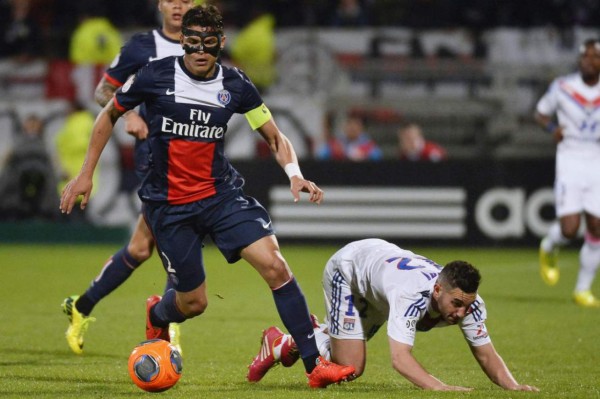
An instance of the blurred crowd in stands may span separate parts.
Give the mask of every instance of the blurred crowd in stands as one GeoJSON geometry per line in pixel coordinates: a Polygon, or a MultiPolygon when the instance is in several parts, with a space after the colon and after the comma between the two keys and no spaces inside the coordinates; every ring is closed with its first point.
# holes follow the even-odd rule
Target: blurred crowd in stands
{"type": "MultiPolygon", "coordinates": [[[[512,85],[505,75],[493,94],[471,89],[472,83],[494,88],[494,81],[481,66],[484,59],[493,64],[514,59],[519,63],[544,60],[558,61],[557,57],[545,56],[545,48],[577,48],[573,27],[597,28],[600,17],[600,0],[546,0],[541,7],[539,0],[209,0],[222,10],[229,38],[223,61],[241,66],[265,95],[281,96],[269,102],[287,134],[291,133],[301,159],[360,161],[400,160],[436,162],[456,158],[458,148],[470,154],[486,155],[472,150],[485,140],[490,111],[473,106],[488,103],[492,113],[505,124],[488,123],[492,126],[515,130],[507,113],[514,104],[525,103],[524,110],[529,115],[527,100],[539,96],[535,85],[514,97],[516,82],[531,82],[530,77],[514,76],[512,85]],[[534,34],[527,52],[514,44],[520,40],[512,32],[497,34],[495,48],[483,39],[485,31],[515,28],[525,31],[535,27],[550,28],[542,41],[534,34]],[[472,106],[463,103],[457,111],[455,98],[440,98],[432,108],[429,95],[439,89],[435,83],[461,83],[472,106]],[[463,64],[435,66],[429,63],[407,64],[407,58],[430,60],[434,57],[459,59],[463,64]],[[387,35],[371,28],[378,27],[410,30],[387,35]],[[459,137],[466,136],[465,121],[473,120],[472,141],[459,137]],[[343,97],[348,103],[345,109],[337,98],[340,80],[344,88],[343,97]],[[285,28],[303,28],[308,40],[291,29],[285,35],[285,28]],[[461,134],[451,133],[452,123],[458,121],[461,134]],[[380,109],[373,109],[377,95],[383,98],[380,109]],[[274,81],[286,90],[271,91],[274,81]],[[284,98],[289,92],[297,96],[292,100],[284,98]],[[386,90],[397,97],[386,99],[386,90]],[[423,94],[421,106],[414,100],[423,94]],[[277,64],[284,65],[278,77],[277,64]],[[363,110],[356,102],[364,99],[363,110]],[[437,118],[430,118],[435,107],[437,118]],[[484,102],[475,95],[485,95],[484,102]],[[436,143],[443,136],[447,142],[436,143]]],[[[155,0],[0,0],[0,135],[4,148],[0,148],[0,220],[26,218],[30,213],[56,218],[56,196],[63,182],[77,172],[89,138],[89,126],[99,109],[93,98],[93,89],[107,66],[131,34],[157,27],[161,21],[155,0]],[[41,106],[35,102],[55,100],[67,103],[41,106]],[[15,106],[17,99],[30,107],[15,106]],[[49,195],[53,200],[39,201],[49,195]]],[[[137,209],[134,184],[129,183],[132,169],[131,138],[117,128],[117,142],[112,155],[104,155],[106,166],[102,168],[103,188],[91,205],[97,205],[97,219],[110,223],[109,211],[125,207],[137,209]]],[[[256,137],[253,146],[238,140],[251,135],[237,134],[242,123],[228,131],[232,159],[237,149],[255,148],[248,157],[271,159],[268,148],[256,137]]],[[[112,218],[122,224],[124,216],[115,212],[112,218]]],[[[93,208],[85,212],[94,216],[93,208]]]]}
{"type": "MultiPolygon", "coordinates": [[[[540,6],[540,0],[325,0],[219,0],[213,2],[222,9],[228,30],[243,27],[258,14],[267,12],[273,15],[277,27],[346,27],[387,26],[417,29],[450,29],[460,27],[466,28],[477,34],[483,30],[499,27],[520,27],[553,26],[561,28],[575,26],[596,26],[600,16],[600,2],[593,0],[547,0],[540,6]]],[[[106,17],[118,30],[131,30],[143,27],[154,27],[159,21],[156,8],[156,0],[0,0],[0,57],[19,55],[55,57],[67,57],[69,40],[76,27],[85,17],[96,16],[106,17]]]]}

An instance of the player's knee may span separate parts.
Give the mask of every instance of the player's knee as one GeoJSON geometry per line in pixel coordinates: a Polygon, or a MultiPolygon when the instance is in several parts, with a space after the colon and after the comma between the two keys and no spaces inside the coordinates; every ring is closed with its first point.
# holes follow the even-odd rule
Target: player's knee
{"type": "Polygon", "coordinates": [[[587,225],[587,230],[589,234],[595,240],[600,240],[600,220],[598,220],[590,224],[589,222],[587,225]]]}
{"type": "Polygon", "coordinates": [[[267,268],[263,269],[263,276],[271,288],[281,287],[280,286],[286,283],[290,280],[291,276],[288,265],[284,260],[279,258],[275,258],[267,268]]]}
{"type": "Polygon", "coordinates": [[[143,245],[137,243],[135,244],[130,244],[128,247],[128,251],[132,257],[136,260],[141,263],[146,261],[152,256],[153,250],[153,244],[144,243],[143,245]]]}
{"type": "Polygon", "coordinates": [[[187,301],[181,304],[181,310],[183,314],[189,318],[192,318],[200,315],[205,312],[208,305],[208,302],[206,298],[198,298],[193,300],[187,301]]]}
{"type": "Polygon", "coordinates": [[[563,228],[561,230],[562,235],[566,238],[570,240],[576,238],[578,230],[578,226],[577,228],[570,226],[563,226],[563,228]]]}
{"type": "Polygon", "coordinates": [[[356,379],[363,375],[364,371],[364,367],[362,366],[354,365],[355,371],[353,378],[354,379],[356,379]]]}

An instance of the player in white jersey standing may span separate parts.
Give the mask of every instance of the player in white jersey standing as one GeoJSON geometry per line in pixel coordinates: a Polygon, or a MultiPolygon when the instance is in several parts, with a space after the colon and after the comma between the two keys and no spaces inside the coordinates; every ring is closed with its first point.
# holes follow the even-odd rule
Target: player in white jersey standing
{"type": "Polygon", "coordinates": [[[555,186],[555,207],[559,222],[553,224],[540,245],[540,272],[543,279],[551,287],[559,281],[559,271],[557,263],[557,249],[576,237],[583,213],[586,228],[583,245],[580,252],[580,268],[573,296],[574,301],[579,305],[585,307],[600,307],[600,300],[592,294],[591,289],[600,261],[600,41],[591,38],[581,45],[579,59],[579,73],[575,73],[555,79],[537,105],[534,120],[552,134],[557,143],[555,186]],[[558,124],[553,121],[554,114],[558,118],[558,124]]]}
{"type": "MultiPolygon", "coordinates": [[[[366,343],[387,320],[387,332],[394,369],[418,387],[431,390],[445,390],[465,391],[471,388],[447,385],[427,372],[412,355],[416,332],[455,324],[459,326],[474,356],[487,376],[496,384],[507,390],[538,391],[536,387],[519,384],[512,375],[492,344],[485,325],[487,313],[484,302],[477,292],[481,277],[477,269],[465,261],[454,261],[442,267],[431,260],[380,239],[365,239],[348,244],[333,255],[326,264],[322,280],[327,313],[327,325],[315,326],[315,333],[321,354],[339,364],[352,365],[356,369],[355,378],[363,373],[366,363],[366,343]]],[[[263,340],[260,351],[249,367],[248,380],[256,383],[276,364],[280,362],[287,367],[291,366],[298,357],[293,340],[276,327],[271,327],[263,332],[263,340]]]]}
{"type": "MultiPolygon", "coordinates": [[[[97,303],[116,289],[144,262],[151,257],[154,247],[154,239],[141,214],[128,244],[110,257],[87,290],[81,295],[72,295],[64,300],[62,306],[69,319],[69,326],[66,332],[66,339],[72,351],[80,355],[83,351],[83,337],[91,321],[95,320],[90,314],[97,303]]],[[[184,13],[194,6],[193,0],[158,0],[157,5],[162,17],[162,27],[148,32],[135,34],[125,45],[110,66],[97,86],[95,94],[96,100],[103,108],[112,98],[116,90],[124,84],[127,78],[149,62],[170,56],[183,55],[183,50],[180,43],[181,23],[184,13]]],[[[141,182],[148,169],[148,147],[146,143],[148,128],[142,108],[139,115],[134,109],[124,115],[125,131],[136,138],[135,164],[137,177],[141,182]]],[[[181,352],[179,325],[173,322],[169,329],[171,341],[181,352]]]]}

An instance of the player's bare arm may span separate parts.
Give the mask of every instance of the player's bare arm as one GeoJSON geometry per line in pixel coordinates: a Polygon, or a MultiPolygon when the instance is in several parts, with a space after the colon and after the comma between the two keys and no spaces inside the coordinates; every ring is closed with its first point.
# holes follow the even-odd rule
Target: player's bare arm
{"type": "Polygon", "coordinates": [[[122,112],[115,108],[111,100],[103,109],[99,114],[94,124],[92,134],[86,155],[80,173],[64,187],[61,197],[60,206],[61,212],[69,214],[72,210],[79,196],[83,196],[80,207],[84,209],[88,203],[92,188],[92,178],[99,159],[111,135],[115,123],[122,114],[122,112]]]}
{"type": "Polygon", "coordinates": [[[278,163],[286,172],[290,180],[290,188],[295,202],[299,201],[299,192],[304,192],[309,193],[309,201],[320,204],[323,199],[324,192],[313,182],[305,179],[301,174],[296,153],[290,141],[279,129],[272,118],[257,129],[268,144],[278,163]]]}
{"type": "Polygon", "coordinates": [[[114,94],[118,87],[110,83],[106,78],[107,77],[102,77],[102,78],[96,87],[95,92],[95,100],[100,106],[105,107],[107,103],[111,100],[114,94]]]}
{"type": "Polygon", "coordinates": [[[388,337],[390,348],[393,368],[411,382],[422,389],[442,391],[469,391],[473,388],[447,385],[427,372],[412,354],[412,346],[394,340],[388,337]]]}
{"type": "Polygon", "coordinates": [[[492,343],[490,343],[483,345],[474,347],[470,347],[472,352],[482,369],[492,382],[507,390],[530,391],[538,392],[540,390],[533,386],[519,384],[512,375],[505,363],[495,349],[492,343]]]}
{"type": "MultiPolygon", "coordinates": [[[[139,139],[143,140],[147,138],[148,134],[148,128],[146,123],[135,110],[131,110],[124,113],[125,129],[127,133],[139,139]]],[[[95,99],[97,103],[103,107],[111,101],[118,87],[110,83],[104,76],[95,88],[95,99]]]]}

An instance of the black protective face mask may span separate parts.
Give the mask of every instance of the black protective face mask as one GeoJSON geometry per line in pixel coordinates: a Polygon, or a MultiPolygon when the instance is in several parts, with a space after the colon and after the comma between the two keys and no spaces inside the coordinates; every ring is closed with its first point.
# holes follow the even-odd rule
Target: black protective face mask
{"type": "Polygon", "coordinates": [[[212,32],[202,32],[186,28],[182,28],[182,32],[185,37],[191,37],[198,38],[200,41],[199,45],[194,46],[187,44],[183,44],[183,48],[186,53],[190,54],[198,52],[204,52],[213,56],[216,58],[219,56],[221,49],[221,40],[222,36],[220,33],[212,32]],[[217,39],[215,45],[207,45],[206,40],[213,37],[217,39]]]}

